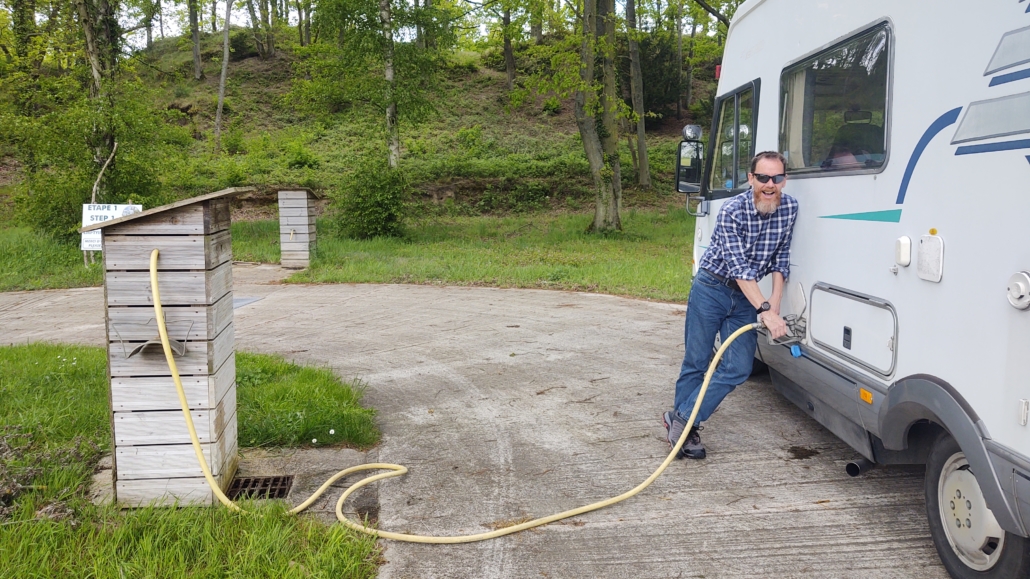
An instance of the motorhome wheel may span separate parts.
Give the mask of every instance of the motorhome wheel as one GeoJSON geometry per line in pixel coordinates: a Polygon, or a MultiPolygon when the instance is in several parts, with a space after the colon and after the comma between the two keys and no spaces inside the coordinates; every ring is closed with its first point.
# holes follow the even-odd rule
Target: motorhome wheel
{"type": "Polygon", "coordinates": [[[980,488],[966,458],[954,438],[945,432],[938,437],[928,458],[925,479],[926,506],[932,537],[936,548],[949,574],[957,579],[974,578],[1004,578],[1027,577],[1030,572],[1030,540],[1003,530],[988,507],[980,488]]]}

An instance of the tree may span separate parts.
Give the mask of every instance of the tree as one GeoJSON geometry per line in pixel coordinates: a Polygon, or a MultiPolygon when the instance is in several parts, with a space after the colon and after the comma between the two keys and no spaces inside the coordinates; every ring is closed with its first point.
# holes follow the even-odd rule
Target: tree
{"type": "Polygon", "coordinates": [[[115,145],[115,138],[112,114],[114,102],[112,88],[121,43],[120,30],[117,19],[118,6],[111,0],[75,0],[79,22],[84,36],[86,57],[91,71],[88,94],[95,113],[93,128],[87,140],[93,154],[93,160],[98,171],[108,162],[115,145]]]}
{"type": "Polygon", "coordinates": [[[216,153],[220,150],[221,139],[222,117],[225,94],[225,89],[230,51],[229,38],[231,9],[233,0],[226,0],[226,7],[223,38],[223,54],[219,85],[218,98],[215,125],[215,144],[214,149],[216,153]]]}
{"type": "Polygon", "coordinates": [[[515,68],[515,60],[512,46],[511,31],[511,6],[505,5],[503,9],[502,25],[503,51],[506,73],[506,86],[509,91],[514,90],[515,68]]]}
{"type": "Polygon", "coordinates": [[[395,91],[394,80],[394,53],[393,24],[391,0],[379,0],[379,16],[382,27],[383,41],[383,54],[385,86],[386,124],[388,143],[388,153],[389,167],[394,169],[398,166],[400,158],[400,147],[399,134],[397,126],[397,103],[394,95],[395,91]]]}
{"type": "Polygon", "coordinates": [[[200,53],[200,44],[198,4],[200,0],[187,0],[189,16],[188,15],[192,41],[192,47],[194,70],[194,79],[198,81],[204,78],[200,53]]]}
{"type": "Polygon", "coordinates": [[[618,154],[618,132],[615,116],[616,103],[614,57],[615,23],[614,0],[584,0],[581,10],[580,47],[580,82],[575,91],[574,112],[595,187],[595,215],[590,230],[596,232],[621,230],[621,169],[618,154]],[[597,91],[596,60],[599,55],[602,63],[600,95],[597,91]]]}
{"type": "Polygon", "coordinates": [[[643,87],[639,48],[636,38],[637,30],[635,0],[626,0],[626,16],[631,73],[631,97],[634,114],[636,118],[638,183],[645,188],[650,188],[651,182],[646,143],[643,96],[643,87]]]}

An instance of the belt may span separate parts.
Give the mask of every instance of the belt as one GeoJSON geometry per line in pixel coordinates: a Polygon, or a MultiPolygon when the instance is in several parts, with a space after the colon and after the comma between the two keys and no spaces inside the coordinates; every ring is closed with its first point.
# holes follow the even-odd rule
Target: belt
{"type": "Polygon", "coordinates": [[[702,270],[712,277],[716,279],[719,283],[732,289],[740,291],[737,283],[735,279],[725,277],[717,274],[707,269],[702,268],[702,270]]]}

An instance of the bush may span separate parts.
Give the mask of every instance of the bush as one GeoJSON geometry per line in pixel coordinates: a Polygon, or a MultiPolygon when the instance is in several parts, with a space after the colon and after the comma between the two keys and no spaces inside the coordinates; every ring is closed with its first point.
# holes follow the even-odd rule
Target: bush
{"type": "Polygon", "coordinates": [[[366,158],[343,187],[332,195],[334,199],[334,220],[337,229],[345,235],[358,238],[368,238],[384,236],[400,236],[403,232],[403,208],[409,194],[409,186],[406,176],[400,170],[390,169],[384,159],[372,159],[366,158]]]}

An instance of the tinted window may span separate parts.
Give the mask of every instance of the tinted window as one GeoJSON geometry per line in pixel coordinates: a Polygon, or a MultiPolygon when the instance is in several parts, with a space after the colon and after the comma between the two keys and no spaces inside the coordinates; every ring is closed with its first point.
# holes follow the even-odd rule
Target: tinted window
{"type": "Polygon", "coordinates": [[[723,98],[718,103],[718,122],[714,135],[714,147],[712,151],[712,169],[709,180],[709,190],[729,190],[747,187],[747,177],[750,161],[754,154],[754,126],[755,88],[749,84],[747,87],[723,98]]]}
{"type": "Polygon", "coordinates": [[[795,172],[860,170],[882,166],[886,158],[886,135],[888,70],[890,37],[887,25],[882,24],[785,70],[781,76],[781,121],[780,150],[788,160],[788,170],[795,172]]]}

